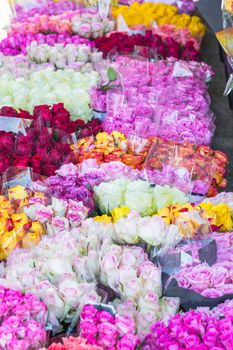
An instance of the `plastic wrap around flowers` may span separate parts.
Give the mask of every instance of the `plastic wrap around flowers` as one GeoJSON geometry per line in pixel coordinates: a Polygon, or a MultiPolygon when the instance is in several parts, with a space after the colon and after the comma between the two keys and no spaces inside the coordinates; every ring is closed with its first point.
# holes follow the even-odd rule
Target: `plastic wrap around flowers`
{"type": "Polygon", "coordinates": [[[154,21],[159,26],[165,24],[169,24],[174,25],[178,28],[188,28],[194,37],[202,37],[205,32],[205,26],[201,22],[200,18],[196,16],[191,16],[184,14],[179,14],[178,9],[174,6],[163,4],[146,3],[139,4],[135,2],[128,7],[126,6],[119,6],[112,9],[112,13],[115,18],[120,15],[122,15],[127,25],[130,27],[142,26],[149,27],[153,26],[154,21]],[[163,20],[166,18],[166,21],[163,20]]]}
{"type": "Polygon", "coordinates": [[[50,69],[45,69],[40,71],[31,73],[27,80],[23,80],[20,78],[15,78],[10,75],[6,75],[2,76],[0,84],[1,102],[1,106],[7,105],[16,108],[21,108],[31,112],[35,106],[46,104],[54,104],[58,102],[63,102],[65,107],[71,114],[73,120],[80,118],[86,121],[90,120],[92,115],[91,109],[89,105],[90,100],[89,93],[90,88],[97,85],[98,79],[98,74],[94,71],[87,73],[76,72],[71,69],[63,71],[64,70],[53,71],[50,69]]]}
{"type": "Polygon", "coordinates": [[[36,15],[32,17],[27,18],[25,21],[21,22],[14,21],[11,26],[10,35],[15,33],[20,34],[30,34],[45,33],[50,32],[60,34],[77,34],[82,37],[90,39],[91,38],[95,38],[99,36],[102,36],[113,30],[115,25],[114,21],[107,18],[102,18],[99,14],[91,13],[80,13],[80,11],[68,11],[61,14],[52,16],[44,15],[36,15]]]}
{"type": "Polygon", "coordinates": [[[31,350],[46,345],[47,337],[45,327],[47,320],[47,306],[35,296],[31,294],[24,295],[17,291],[0,286],[1,304],[0,302],[1,311],[0,338],[1,346],[8,350],[16,349],[21,350],[31,350]]]}
{"type": "Polygon", "coordinates": [[[227,306],[223,304],[213,310],[216,310],[216,315],[206,308],[201,309],[188,312],[174,316],[169,320],[167,325],[160,322],[155,323],[151,328],[151,332],[146,338],[142,348],[144,350],[151,350],[156,349],[160,350],[165,349],[186,349],[190,348],[199,349],[222,349],[229,350],[233,347],[232,338],[232,328],[233,330],[232,313],[227,313],[227,306]],[[222,306],[223,314],[226,309],[226,313],[220,318],[218,314],[218,309],[221,310],[220,306],[222,306]]]}
{"type": "Polygon", "coordinates": [[[21,34],[15,33],[8,36],[0,42],[0,51],[5,55],[10,55],[14,56],[17,55],[22,54],[26,55],[27,51],[27,47],[33,42],[37,42],[37,45],[41,45],[46,44],[50,46],[54,46],[56,44],[61,44],[66,45],[68,44],[81,45],[83,44],[89,46],[93,46],[92,42],[87,39],[83,38],[78,35],[71,36],[67,34],[45,34],[41,33],[35,34],[21,34]]]}
{"type": "Polygon", "coordinates": [[[140,46],[152,49],[152,53],[160,55],[164,59],[171,56],[177,58],[177,59],[190,60],[194,61],[199,59],[199,55],[198,51],[194,48],[194,44],[192,41],[188,41],[183,47],[178,42],[174,40],[172,36],[163,38],[156,34],[151,34],[153,33],[147,30],[146,35],[137,34],[135,35],[130,35],[126,33],[120,33],[118,32],[110,34],[108,37],[100,37],[95,40],[95,45],[98,49],[102,51],[105,57],[112,53],[133,53],[135,50],[135,46],[140,46]]]}
{"type": "Polygon", "coordinates": [[[223,152],[213,150],[209,147],[205,146],[196,146],[187,142],[183,145],[179,145],[173,142],[157,138],[146,139],[131,135],[126,139],[122,134],[114,132],[112,134],[102,133],[97,134],[95,138],[91,137],[80,140],[71,146],[73,152],[71,160],[76,163],[80,163],[83,161],[85,171],[101,176],[101,171],[109,172],[109,176],[105,177],[103,181],[116,179],[114,173],[118,172],[121,177],[127,177],[133,180],[139,179],[148,180],[151,184],[168,185],[173,186],[187,193],[191,191],[195,193],[204,194],[208,193],[214,196],[217,192],[217,187],[226,187],[226,181],[225,177],[228,160],[227,156],[223,152]],[[204,165],[208,163],[208,170],[204,165]],[[115,166],[118,171],[113,171],[115,166]],[[129,166],[136,169],[133,171],[129,166]]]}
{"type": "MultiPolygon", "coordinates": [[[[142,137],[157,136],[169,140],[181,143],[187,141],[191,143],[209,145],[211,141],[214,131],[214,127],[213,114],[210,110],[210,99],[207,92],[207,87],[204,82],[209,80],[213,73],[208,66],[194,62],[179,61],[173,58],[166,61],[161,61],[154,63],[149,63],[146,61],[134,59],[122,56],[117,58],[115,68],[119,73],[123,90],[109,90],[106,97],[107,115],[103,124],[105,131],[110,132],[117,130],[124,133],[128,136],[132,133],[142,137]],[[141,73],[143,72],[143,80],[141,73]],[[196,96],[193,100],[192,96],[196,96]]],[[[104,103],[104,99],[97,95],[92,94],[92,104],[94,109],[98,109],[99,100],[102,101],[102,108],[106,108],[104,103]]]]}

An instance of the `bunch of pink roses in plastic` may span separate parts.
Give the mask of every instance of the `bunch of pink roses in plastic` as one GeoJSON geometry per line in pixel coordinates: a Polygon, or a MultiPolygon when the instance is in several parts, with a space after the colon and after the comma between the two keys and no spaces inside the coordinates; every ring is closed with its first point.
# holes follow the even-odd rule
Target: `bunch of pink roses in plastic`
{"type": "Polygon", "coordinates": [[[80,37],[79,35],[75,35],[71,36],[67,33],[55,34],[45,34],[41,33],[33,34],[23,34],[15,33],[8,36],[0,42],[0,51],[5,55],[10,55],[14,56],[22,53],[22,54],[26,55],[27,51],[26,49],[34,40],[38,45],[42,44],[46,44],[52,46],[61,43],[65,45],[70,44],[76,44],[74,45],[84,44],[89,46],[93,46],[92,42],[85,38],[80,37]]]}
{"type": "Polygon", "coordinates": [[[146,338],[142,347],[143,350],[152,350],[156,349],[161,350],[181,350],[185,349],[206,350],[210,349],[219,350],[231,350],[233,347],[233,319],[232,315],[227,315],[223,318],[219,319],[211,315],[204,311],[195,311],[190,311],[184,314],[178,314],[170,319],[167,326],[160,322],[155,323],[151,328],[151,333],[146,338]]]}
{"type": "Polygon", "coordinates": [[[112,349],[122,350],[127,348],[129,350],[134,350],[138,342],[138,338],[135,334],[135,324],[133,320],[128,317],[128,318],[117,315],[114,316],[108,312],[103,310],[99,312],[92,304],[88,304],[84,306],[84,307],[80,315],[80,334],[83,338],[87,339],[88,343],[100,346],[107,350],[112,349]]]}
{"type": "Polygon", "coordinates": [[[57,33],[74,34],[78,34],[82,37],[89,38],[96,38],[114,30],[115,22],[107,18],[103,18],[97,13],[90,13],[77,10],[75,11],[67,11],[57,15],[50,16],[45,14],[41,15],[37,15],[28,18],[22,22],[13,22],[11,26],[11,34],[18,33],[22,34],[53,33],[57,33]]]}
{"type": "MultiPolygon", "coordinates": [[[[210,110],[210,100],[207,90],[206,80],[207,82],[212,75],[211,69],[206,65],[195,62],[186,62],[173,59],[151,63],[147,61],[122,57],[117,58],[114,67],[117,71],[122,89],[108,91],[107,96],[107,118],[103,121],[104,130],[108,132],[115,130],[122,132],[127,136],[133,133],[142,137],[157,136],[162,138],[180,143],[187,141],[193,143],[206,145],[210,144],[214,131],[214,118],[213,114],[210,110]]],[[[95,100],[98,95],[92,94],[93,106],[97,105],[95,100]]],[[[101,105],[104,106],[103,100],[101,105]]]]}
{"type": "Polygon", "coordinates": [[[29,350],[36,349],[44,345],[45,345],[47,339],[45,325],[47,321],[47,306],[35,296],[31,294],[26,295],[14,290],[5,288],[0,286],[0,294],[1,302],[0,307],[1,313],[0,340],[1,348],[8,350],[29,350]]]}
{"type": "Polygon", "coordinates": [[[224,261],[210,266],[204,263],[193,266],[184,267],[177,272],[174,276],[178,283],[179,287],[187,288],[195,291],[205,297],[213,298],[217,298],[222,296],[226,294],[233,294],[233,277],[231,272],[233,268],[233,262],[224,261]]]}

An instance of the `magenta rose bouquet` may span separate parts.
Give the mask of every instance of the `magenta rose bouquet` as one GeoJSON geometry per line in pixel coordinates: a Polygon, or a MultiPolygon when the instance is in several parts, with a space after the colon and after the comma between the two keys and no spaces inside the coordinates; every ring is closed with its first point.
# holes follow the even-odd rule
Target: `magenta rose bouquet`
{"type": "Polygon", "coordinates": [[[1,321],[0,330],[0,341],[1,347],[7,350],[33,350],[45,345],[47,340],[45,325],[47,321],[47,306],[35,296],[31,294],[24,295],[20,292],[2,287],[0,287],[0,297],[1,301],[0,306],[1,321]]]}
{"type": "Polygon", "coordinates": [[[146,338],[142,347],[143,350],[152,350],[156,349],[161,350],[178,350],[185,349],[206,350],[210,349],[219,350],[231,350],[233,347],[233,320],[232,315],[227,315],[220,319],[213,316],[204,311],[198,311],[194,310],[186,313],[173,316],[168,322],[167,327],[164,323],[156,322],[151,328],[151,333],[146,338]]]}
{"type": "Polygon", "coordinates": [[[117,315],[114,316],[108,312],[103,310],[99,312],[94,305],[86,304],[83,309],[80,315],[80,336],[88,340],[86,341],[91,344],[100,346],[104,349],[114,349],[121,350],[125,349],[134,350],[138,343],[138,338],[135,334],[135,325],[134,320],[129,317],[125,317],[117,315]]]}

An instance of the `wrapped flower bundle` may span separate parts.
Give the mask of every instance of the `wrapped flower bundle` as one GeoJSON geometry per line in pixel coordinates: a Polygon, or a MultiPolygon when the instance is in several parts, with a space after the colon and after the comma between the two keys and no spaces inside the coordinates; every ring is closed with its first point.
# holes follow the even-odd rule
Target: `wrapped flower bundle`
{"type": "MultiPolygon", "coordinates": [[[[169,1],[170,0],[163,1],[157,0],[153,2],[156,3],[163,3],[175,5],[179,10],[179,12],[184,13],[191,14],[195,9],[195,7],[192,1],[188,0],[176,1],[174,2],[173,0],[169,1]]],[[[135,1],[131,0],[120,0],[119,3],[119,4],[124,5],[129,5],[133,3],[135,1]]],[[[144,2],[143,0],[139,0],[138,3],[142,3],[144,2]]]]}
{"type": "Polygon", "coordinates": [[[138,212],[143,216],[146,216],[154,214],[161,204],[161,202],[166,202],[170,204],[179,203],[183,204],[187,202],[187,197],[181,191],[167,187],[164,192],[164,199],[160,190],[160,186],[152,187],[149,182],[140,180],[134,181],[130,181],[127,179],[122,178],[105,183],[103,182],[94,187],[94,194],[97,205],[101,212],[105,214],[117,207],[127,206],[131,210],[138,212]],[[170,198],[168,199],[169,194],[170,194],[170,198]]]}
{"type": "Polygon", "coordinates": [[[190,237],[198,233],[205,234],[209,233],[211,229],[213,230],[225,232],[231,230],[233,224],[232,215],[232,211],[228,205],[223,203],[218,205],[212,205],[209,203],[202,203],[195,207],[195,206],[188,203],[184,205],[173,205],[168,208],[163,208],[159,209],[157,214],[160,215],[167,224],[171,224],[173,223],[178,224],[179,228],[183,232],[183,236],[190,237]]]}
{"type": "Polygon", "coordinates": [[[132,211],[127,207],[123,207],[119,208],[116,208],[111,211],[111,216],[104,215],[100,216],[96,216],[93,220],[97,223],[96,228],[100,230],[105,230],[107,228],[111,237],[112,241],[118,244],[146,244],[148,252],[152,250],[152,247],[156,249],[155,252],[162,254],[169,248],[174,246],[181,241],[182,237],[179,231],[178,226],[174,225],[166,225],[161,217],[157,216],[147,217],[142,217],[136,212],[132,211]]]}
{"type": "Polygon", "coordinates": [[[151,327],[151,332],[147,337],[142,347],[143,350],[162,349],[186,349],[191,348],[203,350],[212,349],[231,349],[233,345],[232,340],[232,315],[227,315],[221,319],[213,316],[204,310],[196,311],[190,311],[183,314],[179,314],[169,319],[167,327],[164,323],[158,322],[151,327]]]}
{"type": "Polygon", "coordinates": [[[0,131],[1,156],[0,161],[0,171],[1,173],[5,172],[8,168],[13,166],[18,167],[31,167],[35,173],[49,176],[52,175],[70,153],[69,145],[64,144],[60,141],[56,141],[54,136],[59,135],[59,132],[54,133],[44,126],[40,128],[29,128],[25,136],[23,133],[15,134],[11,132],[0,131]]]}
{"type": "Polygon", "coordinates": [[[172,186],[172,174],[176,183],[181,171],[185,177],[184,171],[187,170],[191,178],[187,178],[185,182],[181,182],[180,187],[184,189],[188,182],[191,181],[192,192],[204,195],[209,191],[210,194],[216,194],[217,187],[226,187],[226,181],[225,177],[228,160],[227,156],[223,152],[211,149],[210,147],[204,146],[197,146],[193,144],[186,143],[182,145],[179,145],[173,142],[157,138],[152,138],[152,145],[145,161],[144,166],[149,172],[148,176],[153,171],[150,178],[155,176],[155,182],[161,184],[169,182],[172,186]]]}
{"type": "Polygon", "coordinates": [[[53,64],[57,68],[63,68],[72,66],[80,70],[88,66],[92,70],[94,69],[94,65],[102,61],[102,53],[94,51],[87,45],[82,45],[76,46],[72,44],[67,44],[65,47],[61,44],[56,44],[52,47],[46,44],[42,45],[39,45],[33,42],[27,48],[27,56],[29,60],[38,64],[49,63],[53,64]],[[89,63],[89,65],[86,64],[89,63]]]}
{"type": "Polygon", "coordinates": [[[45,327],[47,320],[47,306],[35,296],[31,294],[24,295],[17,291],[0,286],[1,302],[1,314],[0,337],[1,346],[7,350],[11,350],[15,349],[22,350],[31,350],[40,348],[42,346],[46,345],[47,337],[45,327]]]}
{"type": "Polygon", "coordinates": [[[198,264],[193,266],[183,267],[176,273],[172,276],[177,280],[179,286],[183,288],[187,288],[195,291],[205,297],[213,298],[217,298],[225,295],[226,294],[233,294],[233,282],[231,274],[233,263],[228,261],[222,261],[211,266],[204,264],[198,264]]]}
{"type": "MultiPolygon", "coordinates": [[[[59,103],[51,106],[47,105],[37,106],[33,109],[32,115],[27,111],[21,109],[18,111],[12,107],[6,106],[0,108],[0,115],[6,117],[20,118],[24,119],[28,119],[33,121],[31,125],[33,127],[47,127],[54,130],[54,132],[57,131],[56,137],[59,138],[59,132],[64,132],[64,136],[67,134],[74,133],[78,133],[79,138],[95,135],[102,130],[101,124],[98,119],[93,119],[86,123],[80,119],[72,120],[69,111],[65,108],[63,103],[59,103]]],[[[61,136],[63,137],[62,133],[61,136]]]]}
{"type": "Polygon", "coordinates": [[[164,59],[171,56],[177,58],[177,59],[190,60],[194,61],[199,59],[199,55],[198,51],[194,47],[194,43],[191,41],[187,41],[184,46],[174,40],[172,36],[164,38],[160,37],[158,34],[154,34],[150,31],[147,31],[145,35],[138,34],[134,35],[130,35],[126,33],[116,32],[111,34],[107,37],[100,37],[95,40],[95,45],[99,50],[103,52],[105,58],[106,57],[113,52],[114,54],[119,53],[133,53],[135,50],[135,46],[141,46],[151,48],[154,52],[154,53],[159,55],[164,59]]]}
{"type": "Polygon", "coordinates": [[[99,163],[107,163],[111,161],[120,161],[135,168],[139,168],[144,161],[147,153],[151,143],[146,140],[141,144],[139,144],[137,148],[135,144],[131,145],[130,144],[122,133],[114,131],[110,134],[105,132],[101,132],[97,134],[95,138],[93,137],[89,137],[79,140],[71,146],[73,153],[73,162],[80,163],[87,159],[93,158],[99,163]]]}
{"type": "Polygon", "coordinates": [[[171,37],[179,43],[184,46],[186,46],[187,42],[191,42],[193,47],[198,51],[200,50],[200,40],[197,40],[199,39],[193,37],[189,30],[184,28],[182,29],[178,29],[173,25],[168,24],[164,24],[164,25],[157,27],[152,28],[152,33],[155,34],[159,35],[160,37],[164,39],[168,37],[171,37]]]}
{"type": "MultiPolygon", "coordinates": [[[[87,217],[88,210],[83,204],[83,202],[77,202],[70,200],[65,201],[53,198],[51,200],[41,192],[37,191],[32,191],[22,186],[18,185],[9,189],[6,197],[2,196],[0,209],[2,218],[1,226],[2,230],[0,245],[0,260],[4,259],[16,248],[31,248],[38,244],[44,234],[58,234],[76,227],[80,225],[83,220],[87,217]]],[[[90,207],[93,202],[85,202],[90,207]]]]}
{"type": "Polygon", "coordinates": [[[112,15],[116,18],[120,15],[122,15],[126,23],[130,27],[137,27],[137,26],[149,28],[152,26],[154,21],[159,26],[166,24],[174,25],[178,28],[188,28],[194,37],[200,38],[204,35],[205,31],[205,27],[202,23],[199,17],[195,16],[190,16],[186,14],[179,14],[178,10],[175,6],[164,4],[158,3],[160,4],[146,2],[141,4],[134,2],[129,7],[125,6],[119,6],[112,9],[112,15]]]}
{"type": "Polygon", "coordinates": [[[211,70],[206,66],[201,65],[196,62],[177,61],[176,59],[171,58],[167,61],[161,61],[154,63],[122,56],[117,58],[115,68],[121,77],[120,82],[124,90],[120,91],[110,90],[107,94],[107,117],[103,123],[105,131],[110,132],[117,130],[126,134],[126,136],[133,134],[143,137],[156,136],[169,140],[181,143],[187,141],[191,143],[206,145],[210,145],[214,130],[213,114],[210,110],[210,100],[207,91],[207,87],[205,83],[212,75],[211,70]],[[169,106],[167,96],[170,95],[169,106]],[[143,79],[139,72],[143,72],[143,79]]]}
{"type": "Polygon", "coordinates": [[[98,79],[98,72],[93,71],[86,73],[75,72],[73,69],[53,71],[50,69],[44,69],[40,71],[32,73],[27,80],[25,80],[8,75],[3,76],[0,82],[1,106],[12,106],[17,109],[21,108],[26,110],[32,112],[35,106],[46,104],[51,105],[59,102],[63,102],[65,107],[71,114],[73,120],[80,118],[87,122],[92,116],[92,112],[89,105],[90,101],[89,92],[90,88],[97,85],[98,79]]]}
{"type": "Polygon", "coordinates": [[[99,311],[92,305],[86,304],[83,309],[80,315],[80,336],[86,339],[89,344],[100,346],[101,348],[106,349],[112,348],[121,349],[126,345],[130,350],[134,350],[138,343],[138,339],[136,334],[135,336],[135,325],[134,320],[124,317],[117,315],[113,316],[108,312],[103,310],[99,311]]]}
{"type": "Polygon", "coordinates": [[[81,14],[79,10],[75,11],[70,11],[64,12],[58,15],[50,16],[45,14],[41,15],[36,15],[32,17],[27,18],[26,20],[21,22],[15,21],[11,24],[11,28],[10,35],[15,33],[20,34],[30,34],[45,33],[50,32],[60,34],[77,34],[82,37],[89,39],[94,38],[101,36],[110,32],[114,29],[115,25],[114,21],[107,18],[103,19],[98,13],[82,13],[81,14]]]}
{"type": "Polygon", "coordinates": [[[15,203],[3,196],[1,196],[0,206],[1,220],[1,229],[0,252],[0,259],[2,260],[6,258],[16,247],[28,248],[33,246],[38,243],[45,232],[43,227],[41,223],[37,219],[31,220],[23,211],[19,203],[15,203]]]}
{"type": "Polygon", "coordinates": [[[78,35],[71,36],[65,33],[61,34],[45,34],[41,33],[35,34],[21,34],[15,33],[8,36],[0,42],[0,51],[5,55],[15,56],[16,55],[22,54],[26,55],[27,51],[27,47],[33,42],[35,42],[39,45],[48,44],[46,45],[53,46],[56,44],[61,44],[66,45],[68,44],[81,45],[83,44],[91,47],[93,45],[91,41],[87,39],[83,38],[78,35]]]}

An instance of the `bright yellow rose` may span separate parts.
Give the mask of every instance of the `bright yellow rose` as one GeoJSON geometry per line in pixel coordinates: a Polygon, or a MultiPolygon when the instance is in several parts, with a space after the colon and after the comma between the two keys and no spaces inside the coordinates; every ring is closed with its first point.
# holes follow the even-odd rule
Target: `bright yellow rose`
{"type": "Polygon", "coordinates": [[[127,217],[130,212],[130,209],[127,207],[123,207],[119,208],[115,208],[111,211],[112,219],[113,217],[113,222],[115,222],[122,218],[127,217]]]}

